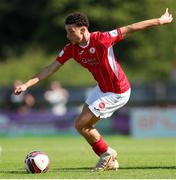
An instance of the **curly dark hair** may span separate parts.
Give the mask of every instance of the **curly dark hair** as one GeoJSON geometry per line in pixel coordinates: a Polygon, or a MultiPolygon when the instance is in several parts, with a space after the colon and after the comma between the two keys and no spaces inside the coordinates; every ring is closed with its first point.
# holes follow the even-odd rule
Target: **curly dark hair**
{"type": "Polygon", "coordinates": [[[73,13],[69,15],[68,16],[65,21],[66,26],[67,25],[72,24],[74,24],[78,26],[84,26],[89,27],[89,22],[88,18],[85,14],[78,12],[74,12],[76,13],[73,13]]]}

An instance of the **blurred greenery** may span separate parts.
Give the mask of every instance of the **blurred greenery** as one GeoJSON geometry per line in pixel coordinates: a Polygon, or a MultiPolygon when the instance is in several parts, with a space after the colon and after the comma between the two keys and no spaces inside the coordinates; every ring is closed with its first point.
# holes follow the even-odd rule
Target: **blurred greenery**
{"type": "MultiPolygon", "coordinates": [[[[20,79],[25,80],[31,77],[40,69],[54,60],[60,50],[67,42],[64,26],[64,20],[68,13],[75,11],[80,11],[86,13],[90,20],[90,31],[105,31],[129,24],[147,19],[160,17],[167,7],[174,16],[176,4],[175,0],[115,0],[55,0],[37,0],[39,1],[31,0],[15,0],[11,1],[7,0],[0,0],[0,26],[1,30],[0,37],[0,77],[0,84],[5,85],[11,84],[16,79],[20,79]]],[[[136,33],[127,38],[114,47],[116,54],[119,58],[120,63],[131,81],[141,81],[158,80],[162,81],[169,80],[173,65],[176,61],[176,24],[174,19],[172,24],[156,27],[136,33]]],[[[72,60],[64,65],[61,70],[49,79],[46,83],[51,80],[56,79],[60,80],[65,85],[91,85],[95,83],[91,75],[77,63],[72,60]]]]}
{"type": "MultiPolygon", "coordinates": [[[[8,85],[9,82],[12,85],[15,79],[19,79],[26,80],[30,78],[43,67],[46,66],[54,60],[55,60],[55,56],[53,55],[49,55],[43,52],[43,50],[35,48],[28,48],[24,53],[24,54],[19,57],[15,56],[11,56],[8,60],[2,63],[1,64],[0,76],[4,78],[0,78],[0,84],[3,85],[8,85]]],[[[64,85],[75,86],[80,85],[84,86],[93,85],[95,82],[88,71],[83,68],[79,68],[82,67],[72,59],[71,61],[67,62],[61,69],[52,76],[46,80],[42,82],[43,85],[47,84],[51,81],[54,80],[58,80],[64,85]]]]}

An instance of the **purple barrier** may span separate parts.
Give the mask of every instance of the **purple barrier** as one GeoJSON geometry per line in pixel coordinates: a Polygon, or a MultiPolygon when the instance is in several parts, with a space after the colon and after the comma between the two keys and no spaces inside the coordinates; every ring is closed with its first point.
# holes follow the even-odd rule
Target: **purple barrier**
{"type": "MultiPolygon", "coordinates": [[[[0,112],[0,135],[13,135],[11,136],[20,135],[39,135],[72,134],[77,134],[77,133],[74,127],[74,121],[75,117],[79,114],[76,112],[67,112],[65,115],[61,116],[55,115],[49,112],[31,112],[27,113],[5,112],[0,112]]],[[[97,128],[99,129],[101,133],[109,134],[110,133],[129,134],[129,119],[127,115],[115,115],[111,117],[112,118],[102,120],[97,124],[97,128]]]]}
{"type": "Polygon", "coordinates": [[[130,133],[130,119],[128,115],[114,115],[112,118],[112,128],[113,132],[117,132],[116,133],[129,135],[130,133]]]}
{"type": "Polygon", "coordinates": [[[45,112],[33,112],[25,113],[5,112],[6,113],[1,112],[0,115],[0,134],[12,134],[16,135],[21,134],[52,134],[63,133],[74,132],[74,125],[73,127],[74,120],[78,113],[74,112],[69,112],[62,116],[58,116],[51,113],[45,112]]]}

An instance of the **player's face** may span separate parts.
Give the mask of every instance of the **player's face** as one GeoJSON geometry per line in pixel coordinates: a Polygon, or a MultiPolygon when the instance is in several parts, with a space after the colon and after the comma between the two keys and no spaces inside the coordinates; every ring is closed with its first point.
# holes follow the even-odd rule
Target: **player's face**
{"type": "Polygon", "coordinates": [[[73,24],[69,25],[65,25],[65,28],[67,33],[67,37],[69,41],[73,44],[77,44],[81,43],[81,42],[83,39],[83,35],[84,33],[82,27],[79,27],[73,24]]]}

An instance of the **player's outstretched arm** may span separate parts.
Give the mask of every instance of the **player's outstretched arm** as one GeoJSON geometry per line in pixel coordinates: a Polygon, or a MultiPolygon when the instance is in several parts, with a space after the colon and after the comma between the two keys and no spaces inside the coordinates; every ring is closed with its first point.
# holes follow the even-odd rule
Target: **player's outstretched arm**
{"type": "Polygon", "coordinates": [[[40,81],[46,78],[51,75],[61,67],[61,64],[59,62],[55,61],[53,63],[43,69],[37,74],[32,78],[23,84],[18,86],[14,89],[14,94],[18,95],[22,92],[28,90],[26,89],[36,84],[40,81]]]}
{"type": "Polygon", "coordinates": [[[145,29],[150,27],[155,26],[166,24],[167,24],[171,23],[173,19],[172,14],[169,13],[168,8],[167,8],[164,14],[159,18],[151,19],[139,22],[129,25],[125,26],[120,28],[122,33],[123,37],[137,31],[145,29]]]}

